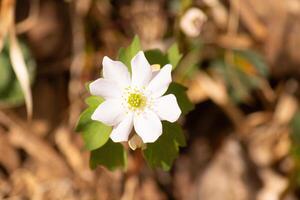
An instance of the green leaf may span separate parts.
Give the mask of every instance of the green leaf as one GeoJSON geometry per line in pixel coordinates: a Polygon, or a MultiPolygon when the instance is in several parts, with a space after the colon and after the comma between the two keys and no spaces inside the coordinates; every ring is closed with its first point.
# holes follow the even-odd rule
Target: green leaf
{"type": "Polygon", "coordinates": [[[180,54],[177,43],[174,43],[168,50],[166,54],[165,54],[158,49],[149,50],[145,52],[145,55],[147,59],[151,65],[155,64],[159,64],[162,67],[167,64],[171,64],[173,69],[175,69],[179,62],[182,57],[182,54],[180,54]]]}
{"type": "Polygon", "coordinates": [[[103,98],[96,96],[90,96],[85,99],[85,103],[89,106],[87,109],[82,112],[79,118],[79,120],[75,129],[75,130],[79,132],[84,130],[84,128],[90,123],[95,121],[91,120],[91,116],[94,111],[104,100],[103,98]]]}
{"type": "Polygon", "coordinates": [[[290,124],[291,130],[291,134],[292,144],[290,148],[290,153],[293,159],[294,165],[294,171],[295,173],[293,177],[297,185],[300,185],[300,114],[299,109],[294,116],[290,124]]]}
{"type": "Polygon", "coordinates": [[[268,67],[266,63],[261,55],[253,51],[249,50],[236,50],[235,53],[236,56],[240,56],[240,57],[245,59],[247,61],[252,64],[254,68],[258,71],[258,74],[264,76],[264,77],[268,76],[269,72],[269,71],[268,67]]]}
{"type": "Polygon", "coordinates": [[[167,56],[169,61],[173,68],[173,70],[176,68],[179,62],[182,57],[182,55],[179,51],[178,45],[179,44],[175,43],[168,49],[167,54],[167,56]]]}
{"type": "Polygon", "coordinates": [[[159,64],[162,67],[167,64],[169,63],[169,61],[166,55],[163,54],[160,50],[156,49],[152,50],[149,50],[145,52],[145,55],[147,59],[151,65],[155,64],[159,64]]]}
{"type": "Polygon", "coordinates": [[[126,48],[120,48],[118,55],[118,59],[122,62],[127,66],[129,71],[131,72],[131,59],[141,50],[141,46],[140,41],[138,36],[135,36],[131,44],[126,48]]]}
{"type": "MultiPolygon", "coordinates": [[[[6,39],[3,49],[0,53],[0,104],[6,107],[12,107],[22,105],[24,102],[24,96],[20,85],[13,70],[12,65],[10,61],[9,54],[9,43],[6,39]]],[[[23,55],[25,60],[26,66],[29,72],[31,84],[33,81],[35,76],[36,64],[30,52],[30,50],[28,46],[24,41],[20,40],[19,42],[21,49],[23,55]]]]}
{"type": "Polygon", "coordinates": [[[119,143],[115,143],[110,140],[108,140],[108,142],[103,146],[97,149],[92,151],[90,157],[90,165],[91,169],[95,169],[98,165],[102,165],[106,167],[111,170],[113,170],[119,167],[121,167],[126,170],[127,164],[127,155],[125,150],[123,146],[119,143]]]}
{"type": "Polygon", "coordinates": [[[92,81],[89,81],[85,83],[85,88],[89,93],[90,91],[90,90],[89,86],[92,81]]]}
{"type": "Polygon", "coordinates": [[[82,113],[77,124],[76,130],[77,132],[81,132],[82,137],[84,141],[85,148],[89,150],[93,150],[98,148],[102,146],[108,141],[112,128],[98,121],[92,121],[91,116],[94,112],[97,107],[104,101],[103,98],[95,96],[89,96],[85,101],[88,106],[89,104],[89,107],[84,111],[82,113]]]}
{"type": "Polygon", "coordinates": [[[151,143],[147,144],[147,148],[143,151],[144,156],[149,166],[153,168],[158,167],[159,167],[166,171],[170,169],[174,160],[178,157],[179,147],[182,147],[186,145],[186,143],[184,135],[183,135],[181,127],[176,123],[172,123],[164,121],[163,124],[163,133],[155,143],[151,143]]]}
{"type": "Polygon", "coordinates": [[[5,53],[1,53],[0,56],[0,89],[0,93],[6,89],[8,86],[9,88],[9,83],[10,83],[13,77],[13,72],[11,68],[12,67],[7,67],[11,65],[10,63],[9,56],[5,53]]]}
{"type": "Polygon", "coordinates": [[[193,1],[191,0],[182,0],[180,1],[181,5],[181,12],[183,13],[185,11],[192,5],[193,1]]]}
{"type": "Polygon", "coordinates": [[[90,96],[86,98],[85,101],[86,104],[91,107],[98,107],[103,101],[104,103],[104,99],[102,97],[96,96],[90,96]]]}
{"type": "Polygon", "coordinates": [[[238,53],[236,53],[234,58],[234,62],[231,63],[227,62],[223,59],[218,59],[212,62],[212,70],[219,74],[224,80],[226,84],[228,92],[230,97],[233,102],[238,103],[242,102],[248,99],[251,94],[251,90],[256,89],[261,87],[262,79],[257,72],[253,64],[245,58],[238,53]]]}
{"type": "Polygon", "coordinates": [[[187,88],[178,83],[172,82],[169,87],[166,93],[167,94],[173,94],[175,95],[180,108],[183,114],[185,114],[194,109],[194,106],[190,101],[187,96],[186,92],[187,88]]]}
{"type": "MultiPolygon", "coordinates": [[[[84,129],[81,134],[84,141],[85,147],[88,150],[93,150],[98,148],[102,146],[108,141],[112,128],[103,124],[103,123],[96,121],[89,120],[91,121],[85,125],[84,129]]],[[[88,113],[89,119],[94,111],[93,109],[91,113],[88,109],[88,113]]]]}
{"type": "Polygon", "coordinates": [[[202,45],[200,46],[196,46],[190,49],[187,53],[180,61],[176,69],[177,71],[177,75],[183,80],[188,77],[192,77],[193,76],[195,71],[197,71],[199,66],[202,59],[202,53],[201,53],[203,48],[202,45]]]}
{"type": "Polygon", "coordinates": [[[292,121],[291,122],[292,134],[292,138],[294,142],[295,143],[299,145],[300,143],[300,112],[298,111],[294,116],[292,121]]]}

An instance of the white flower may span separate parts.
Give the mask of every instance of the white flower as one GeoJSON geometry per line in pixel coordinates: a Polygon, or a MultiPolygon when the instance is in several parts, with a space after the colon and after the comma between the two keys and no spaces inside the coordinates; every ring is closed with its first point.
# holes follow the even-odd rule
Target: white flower
{"type": "Polygon", "coordinates": [[[135,131],[142,139],[144,143],[148,143],[155,142],[162,133],[162,125],[161,120],[166,120],[170,122],[177,121],[181,113],[176,98],[173,94],[163,95],[167,90],[172,80],[171,75],[172,66],[168,64],[158,71],[153,71],[143,52],[141,51],[135,55],[131,61],[131,68],[132,74],[131,76],[127,68],[122,62],[114,61],[107,57],[103,58],[103,77],[96,80],[90,84],[90,90],[91,94],[103,97],[105,100],[94,112],[91,118],[113,127],[110,137],[114,142],[128,141],[129,136],[133,127],[135,131]]]}
{"type": "Polygon", "coordinates": [[[193,37],[198,37],[202,29],[203,24],[207,21],[207,17],[203,11],[197,8],[190,8],[190,9],[186,11],[186,12],[181,18],[180,23],[180,27],[183,32],[188,36],[193,37]]]}

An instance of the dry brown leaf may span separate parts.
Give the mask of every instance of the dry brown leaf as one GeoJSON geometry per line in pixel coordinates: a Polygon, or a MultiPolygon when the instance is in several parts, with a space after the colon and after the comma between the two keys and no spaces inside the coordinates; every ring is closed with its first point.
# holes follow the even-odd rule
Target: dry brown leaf
{"type": "Polygon", "coordinates": [[[89,181],[91,181],[93,177],[92,173],[88,167],[84,165],[82,157],[78,149],[71,141],[70,134],[72,134],[70,132],[67,128],[61,127],[56,130],[55,137],[55,141],[59,148],[66,158],[69,164],[73,169],[76,173],[80,175],[82,179],[89,181]]]}
{"type": "Polygon", "coordinates": [[[248,115],[247,115],[246,119],[246,123],[251,127],[256,127],[264,124],[269,122],[272,118],[272,113],[270,112],[255,112],[253,113],[252,113],[248,115]]]}
{"type": "Polygon", "coordinates": [[[9,30],[10,25],[13,23],[13,13],[14,5],[15,5],[13,0],[2,0],[1,4],[0,17],[0,51],[1,53],[4,43],[4,41],[9,30]]]}
{"type": "Polygon", "coordinates": [[[7,171],[11,172],[19,167],[20,163],[20,162],[16,149],[12,147],[12,146],[9,142],[7,135],[1,132],[1,129],[0,132],[0,163],[4,166],[7,171]]]}
{"type": "Polygon", "coordinates": [[[267,29],[265,26],[258,18],[251,8],[246,0],[232,0],[231,2],[233,7],[238,10],[241,17],[241,19],[249,30],[253,35],[255,38],[261,41],[266,38],[268,31],[267,33],[267,29]]]}
{"type": "Polygon", "coordinates": [[[167,198],[160,190],[156,182],[153,178],[149,177],[148,177],[140,184],[138,184],[136,190],[134,194],[134,198],[126,198],[126,200],[141,200],[139,199],[148,200],[166,200],[167,198]]]}
{"type": "Polygon", "coordinates": [[[13,178],[18,180],[14,180],[20,183],[18,184],[22,184],[21,188],[23,186],[30,199],[35,200],[39,200],[43,199],[43,190],[41,184],[40,184],[38,179],[32,172],[25,170],[20,170],[19,173],[15,174],[14,174],[13,178]]]}
{"type": "Polygon", "coordinates": [[[227,25],[228,21],[228,13],[224,5],[218,0],[204,0],[204,3],[211,9],[213,18],[218,27],[225,29],[227,25]]]}
{"type": "Polygon", "coordinates": [[[19,127],[11,127],[9,135],[9,139],[12,145],[16,147],[24,149],[26,153],[28,153],[31,157],[40,162],[47,165],[52,171],[52,176],[59,175],[57,176],[61,175],[65,176],[69,174],[70,174],[70,172],[66,165],[64,161],[50,145],[46,142],[35,135],[28,132],[23,128],[19,127]]]}
{"type": "Polygon", "coordinates": [[[225,48],[234,49],[246,49],[252,46],[253,42],[249,36],[245,34],[233,35],[228,34],[226,35],[220,35],[217,39],[217,43],[221,46],[225,48]]]}
{"type": "Polygon", "coordinates": [[[269,166],[287,156],[290,150],[291,142],[289,136],[289,132],[287,127],[283,126],[279,126],[271,122],[272,123],[261,125],[251,130],[251,133],[248,138],[248,148],[249,154],[254,163],[258,166],[263,167],[269,166]]]}
{"type": "Polygon", "coordinates": [[[275,110],[274,117],[275,123],[282,124],[287,124],[290,122],[298,108],[298,103],[297,99],[293,96],[288,94],[283,94],[280,98],[275,110]]]}
{"type": "Polygon", "coordinates": [[[134,198],[135,190],[137,189],[138,183],[138,177],[134,176],[132,176],[128,178],[127,179],[125,183],[125,186],[123,196],[122,194],[121,200],[133,200],[134,198]]]}
{"type": "Polygon", "coordinates": [[[202,72],[199,72],[196,76],[195,74],[196,80],[198,83],[198,87],[199,87],[215,102],[220,105],[224,105],[228,102],[228,98],[226,88],[224,84],[213,79],[206,74],[202,72]]]}
{"type": "Polygon", "coordinates": [[[260,190],[257,196],[257,200],[279,200],[281,199],[281,195],[288,186],[288,179],[276,173],[270,169],[264,169],[259,172],[262,179],[264,183],[264,187],[260,190]]]}
{"type": "Polygon", "coordinates": [[[218,153],[207,167],[203,175],[199,177],[197,188],[197,191],[192,192],[189,199],[193,199],[218,200],[220,199],[225,200],[250,200],[254,199],[255,195],[254,191],[255,189],[255,177],[251,176],[248,170],[248,166],[243,156],[242,148],[238,142],[233,139],[229,139],[222,147],[218,153]]]}
{"type": "Polygon", "coordinates": [[[189,85],[188,89],[187,94],[190,100],[194,103],[199,103],[204,101],[208,99],[208,97],[207,95],[201,87],[199,87],[199,84],[197,80],[194,79],[190,81],[185,85],[189,85]]]}

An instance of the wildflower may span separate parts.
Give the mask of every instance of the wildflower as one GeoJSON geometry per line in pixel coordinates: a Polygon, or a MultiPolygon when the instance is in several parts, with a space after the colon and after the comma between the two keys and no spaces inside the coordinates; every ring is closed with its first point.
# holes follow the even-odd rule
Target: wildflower
{"type": "Polygon", "coordinates": [[[181,18],[180,23],[180,27],[183,32],[188,36],[191,37],[198,37],[202,29],[203,25],[207,20],[207,17],[203,11],[197,8],[190,8],[190,9],[186,11],[186,12],[181,18]]]}
{"type": "Polygon", "coordinates": [[[110,137],[114,142],[119,142],[128,141],[131,132],[133,127],[144,143],[151,143],[156,141],[162,133],[162,125],[161,120],[166,120],[170,122],[177,121],[181,113],[175,96],[171,94],[163,96],[172,80],[171,75],[172,66],[168,64],[158,71],[153,71],[143,52],[139,51],[131,60],[131,69],[132,73],[131,76],[126,66],[121,61],[114,61],[107,57],[103,58],[103,77],[96,80],[90,84],[90,88],[91,94],[103,97],[105,100],[94,112],[91,118],[113,127],[110,137]]]}

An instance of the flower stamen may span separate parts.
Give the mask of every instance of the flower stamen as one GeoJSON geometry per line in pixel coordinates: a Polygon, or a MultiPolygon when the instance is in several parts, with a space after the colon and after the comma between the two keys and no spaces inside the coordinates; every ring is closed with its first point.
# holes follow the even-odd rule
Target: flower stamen
{"type": "Polygon", "coordinates": [[[131,110],[143,109],[146,105],[146,98],[142,93],[135,91],[133,92],[135,93],[130,93],[128,96],[127,100],[128,106],[131,110]]]}

